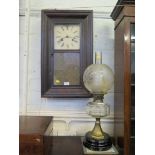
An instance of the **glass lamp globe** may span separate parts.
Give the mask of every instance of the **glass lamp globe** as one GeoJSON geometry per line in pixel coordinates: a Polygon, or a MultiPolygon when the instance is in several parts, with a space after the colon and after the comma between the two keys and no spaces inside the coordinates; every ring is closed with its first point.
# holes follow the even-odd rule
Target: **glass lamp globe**
{"type": "Polygon", "coordinates": [[[88,91],[90,91],[90,93],[95,94],[101,95],[102,94],[104,95],[105,94],[110,90],[113,85],[114,77],[112,69],[105,64],[93,64],[89,66],[88,66],[85,71],[83,75],[83,80],[84,84],[88,91]]]}

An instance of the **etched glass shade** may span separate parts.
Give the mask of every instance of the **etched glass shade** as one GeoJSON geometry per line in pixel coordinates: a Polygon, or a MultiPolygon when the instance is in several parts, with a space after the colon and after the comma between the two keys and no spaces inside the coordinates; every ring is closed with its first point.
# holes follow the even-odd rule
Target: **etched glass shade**
{"type": "Polygon", "coordinates": [[[85,86],[88,90],[89,91],[93,94],[106,94],[111,88],[113,84],[114,78],[114,76],[111,68],[104,64],[93,64],[89,66],[88,66],[85,71],[83,75],[83,81],[85,86]]]}

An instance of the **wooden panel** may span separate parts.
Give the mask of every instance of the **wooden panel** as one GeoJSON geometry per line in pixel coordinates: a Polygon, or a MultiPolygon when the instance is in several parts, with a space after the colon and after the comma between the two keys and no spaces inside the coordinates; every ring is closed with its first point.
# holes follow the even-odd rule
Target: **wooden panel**
{"type": "Polygon", "coordinates": [[[119,26],[115,31],[115,84],[114,88],[115,92],[114,101],[114,117],[115,121],[114,128],[114,133],[116,140],[117,144],[115,144],[119,146],[119,148],[123,148],[124,146],[124,81],[123,83],[124,79],[124,22],[122,21],[119,26]]]}
{"type": "Polygon", "coordinates": [[[82,155],[83,153],[82,152],[84,151],[82,150],[82,144],[81,141],[79,137],[60,137],[59,135],[58,137],[50,137],[50,138],[48,137],[49,139],[48,139],[48,143],[46,143],[46,139],[45,142],[47,146],[47,144],[51,147],[49,149],[47,149],[47,151],[45,149],[46,152],[45,155],[52,154],[52,155],[73,155],[74,152],[74,155],[82,155]],[[48,143],[50,142],[50,145],[48,143]],[[48,152],[47,152],[48,151],[48,152]]]}
{"type": "Polygon", "coordinates": [[[135,13],[135,6],[133,5],[131,6],[127,6],[122,8],[122,10],[119,15],[115,22],[115,30],[116,28],[119,24],[124,18],[125,17],[130,17],[128,16],[133,17],[134,17],[135,13]]]}
{"type": "Polygon", "coordinates": [[[43,145],[37,145],[33,144],[33,145],[30,143],[20,143],[19,146],[19,155],[44,155],[44,149],[43,145]]]}
{"type": "MultiPolygon", "coordinates": [[[[135,6],[135,0],[118,0],[115,7],[114,8],[111,14],[111,16],[113,20],[118,20],[116,19],[120,17],[117,17],[122,13],[122,9],[126,7],[127,9],[128,5],[130,7],[131,6],[135,6]]],[[[129,15],[128,13],[127,15],[129,15]]]]}
{"type": "Polygon", "coordinates": [[[19,134],[36,134],[43,135],[52,119],[52,117],[48,116],[20,116],[19,119],[19,134]]]}
{"type": "Polygon", "coordinates": [[[19,119],[19,154],[22,155],[43,155],[44,147],[44,134],[52,119],[52,117],[48,116],[20,116],[19,119]]]}
{"type": "Polygon", "coordinates": [[[24,134],[20,134],[20,135],[19,139],[20,143],[30,143],[39,145],[43,145],[43,136],[41,135],[36,134],[30,135],[32,134],[28,135],[24,134]]]}

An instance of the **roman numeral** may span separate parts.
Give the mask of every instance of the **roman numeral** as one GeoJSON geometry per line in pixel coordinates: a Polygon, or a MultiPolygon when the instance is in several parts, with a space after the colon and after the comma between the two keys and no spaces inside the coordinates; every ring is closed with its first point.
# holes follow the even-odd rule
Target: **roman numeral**
{"type": "Polygon", "coordinates": [[[74,36],[74,38],[79,38],[79,36],[74,36]]]}
{"type": "Polygon", "coordinates": [[[64,41],[61,45],[62,48],[64,45],[64,41]]]}
{"type": "Polygon", "coordinates": [[[76,40],[72,39],[73,42],[79,42],[76,40]]]}
{"type": "Polygon", "coordinates": [[[63,41],[63,38],[62,38],[57,41],[59,43],[63,41]]]}

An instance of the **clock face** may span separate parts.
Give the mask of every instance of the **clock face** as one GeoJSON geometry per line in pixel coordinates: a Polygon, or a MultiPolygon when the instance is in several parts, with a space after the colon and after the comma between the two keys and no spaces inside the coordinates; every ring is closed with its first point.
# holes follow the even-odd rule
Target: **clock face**
{"type": "Polygon", "coordinates": [[[79,50],[80,48],[80,25],[78,24],[58,24],[54,26],[54,49],[59,50],[79,50]]]}

